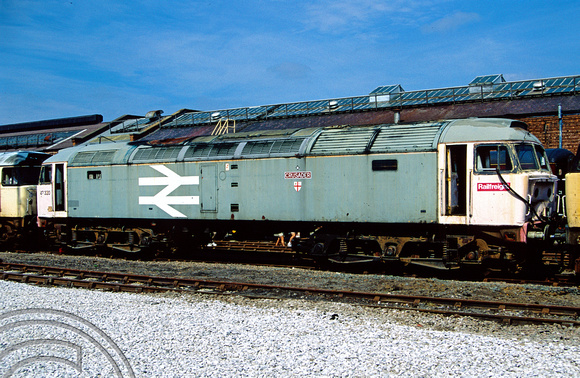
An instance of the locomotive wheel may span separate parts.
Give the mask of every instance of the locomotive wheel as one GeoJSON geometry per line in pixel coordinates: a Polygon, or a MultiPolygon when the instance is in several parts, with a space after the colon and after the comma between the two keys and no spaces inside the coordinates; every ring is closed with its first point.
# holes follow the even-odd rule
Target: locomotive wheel
{"type": "Polygon", "coordinates": [[[396,243],[388,242],[390,243],[386,243],[384,248],[382,252],[382,257],[388,257],[392,258],[397,256],[398,245],[396,243]]]}
{"type": "Polygon", "coordinates": [[[326,247],[324,243],[316,243],[312,248],[310,252],[311,255],[316,256],[322,256],[326,255],[326,247]]]}

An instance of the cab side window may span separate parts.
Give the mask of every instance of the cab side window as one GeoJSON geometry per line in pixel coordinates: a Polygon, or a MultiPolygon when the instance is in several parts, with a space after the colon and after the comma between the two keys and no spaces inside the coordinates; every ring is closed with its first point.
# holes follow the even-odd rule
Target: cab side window
{"type": "Polygon", "coordinates": [[[2,169],[2,186],[17,186],[18,184],[18,180],[15,169],[13,168],[6,168],[2,169]]]}
{"type": "Polygon", "coordinates": [[[550,169],[547,156],[545,151],[543,147],[535,144],[534,149],[535,147],[537,157],[540,164],[541,169],[546,170],[550,170],[550,169]]]}
{"type": "Polygon", "coordinates": [[[476,172],[484,173],[487,172],[491,173],[496,171],[498,169],[503,172],[508,172],[513,170],[513,166],[507,147],[503,145],[484,145],[476,147],[476,152],[475,156],[476,162],[476,172]]]}
{"type": "Polygon", "coordinates": [[[40,174],[39,183],[40,184],[50,184],[52,181],[52,166],[48,165],[44,165],[46,166],[42,166],[40,174]]]}

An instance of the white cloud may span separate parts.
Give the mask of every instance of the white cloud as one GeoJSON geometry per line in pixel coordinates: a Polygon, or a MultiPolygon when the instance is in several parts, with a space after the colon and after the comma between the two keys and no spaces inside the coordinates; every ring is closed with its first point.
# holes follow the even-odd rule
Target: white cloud
{"type": "Polygon", "coordinates": [[[459,11],[452,14],[439,19],[429,24],[422,27],[423,32],[432,32],[441,33],[450,31],[455,30],[467,24],[478,22],[480,18],[479,14],[471,12],[463,12],[459,11]]]}
{"type": "Polygon", "coordinates": [[[306,6],[306,17],[302,22],[310,29],[315,29],[327,33],[335,33],[346,32],[359,29],[371,30],[378,27],[390,26],[394,27],[411,23],[426,13],[432,1],[418,0],[411,1],[399,0],[393,0],[386,2],[371,0],[325,0],[312,3],[306,6]]]}
{"type": "Polygon", "coordinates": [[[305,65],[297,63],[291,62],[283,62],[270,67],[269,66],[269,70],[280,76],[284,79],[295,80],[302,80],[308,78],[312,72],[311,68],[305,65]]]}

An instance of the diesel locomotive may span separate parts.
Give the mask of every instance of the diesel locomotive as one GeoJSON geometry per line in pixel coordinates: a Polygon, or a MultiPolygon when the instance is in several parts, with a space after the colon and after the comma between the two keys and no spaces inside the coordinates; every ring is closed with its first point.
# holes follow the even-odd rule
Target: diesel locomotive
{"type": "Polygon", "coordinates": [[[382,261],[394,264],[413,264],[439,269],[452,269],[471,266],[517,270],[522,263],[541,263],[541,250],[548,244],[566,237],[557,219],[557,178],[551,171],[546,153],[539,140],[528,131],[525,123],[512,119],[466,119],[408,124],[385,124],[366,126],[340,126],[199,136],[175,145],[154,145],[136,142],[90,143],[63,150],[43,162],[37,193],[39,223],[62,244],[74,249],[110,248],[133,254],[145,253],[150,250],[193,250],[213,236],[235,233],[238,238],[260,238],[283,231],[292,231],[300,234],[291,247],[297,252],[311,257],[338,262],[382,261]]]}
{"type": "Polygon", "coordinates": [[[36,191],[41,163],[51,155],[38,152],[19,151],[21,152],[0,152],[0,244],[13,246],[15,242],[24,245],[30,245],[34,240],[33,234],[36,227],[36,191]]]}
{"type": "MultiPolygon", "coordinates": [[[[567,244],[573,246],[580,246],[580,145],[577,154],[571,157],[571,163],[566,166],[564,170],[565,174],[564,186],[565,190],[565,202],[564,200],[567,228],[567,244]]],[[[580,258],[576,266],[576,272],[580,274],[580,258]]]]}

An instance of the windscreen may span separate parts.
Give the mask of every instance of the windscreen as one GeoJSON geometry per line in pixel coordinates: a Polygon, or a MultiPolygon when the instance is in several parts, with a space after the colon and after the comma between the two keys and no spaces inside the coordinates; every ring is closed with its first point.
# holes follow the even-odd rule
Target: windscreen
{"type": "Polygon", "coordinates": [[[520,166],[522,170],[549,170],[548,160],[544,148],[538,145],[527,144],[522,143],[515,146],[520,166]]]}

